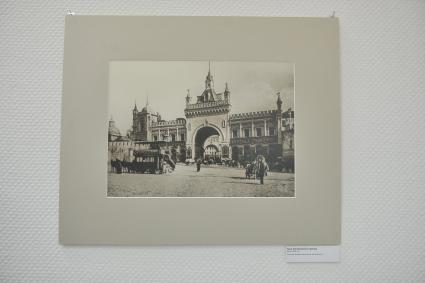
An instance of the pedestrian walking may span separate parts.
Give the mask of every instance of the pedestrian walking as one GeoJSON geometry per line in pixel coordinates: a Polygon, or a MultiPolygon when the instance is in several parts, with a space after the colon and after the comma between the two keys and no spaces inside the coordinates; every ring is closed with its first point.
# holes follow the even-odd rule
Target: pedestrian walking
{"type": "Polygon", "coordinates": [[[263,157],[259,157],[258,163],[257,164],[258,172],[258,176],[260,179],[260,184],[264,184],[264,176],[266,172],[266,165],[263,159],[263,157]]]}
{"type": "Polygon", "coordinates": [[[201,171],[200,170],[201,164],[202,162],[200,158],[199,158],[196,163],[197,168],[197,172],[201,171]]]}

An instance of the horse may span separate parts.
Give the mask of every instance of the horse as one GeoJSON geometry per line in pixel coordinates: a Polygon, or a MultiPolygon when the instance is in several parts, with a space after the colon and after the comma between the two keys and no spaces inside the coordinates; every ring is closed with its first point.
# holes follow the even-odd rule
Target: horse
{"type": "Polygon", "coordinates": [[[133,163],[125,160],[122,162],[123,168],[123,172],[125,171],[127,173],[133,173],[134,171],[133,167],[133,163]]]}
{"type": "Polygon", "coordinates": [[[116,171],[116,161],[111,159],[110,164],[111,162],[111,173],[115,173],[116,171]]]}
{"type": "Polygon", "coordinates": [[[117,160],[111,160],[111,164],[112,172],[113,173],[121,174],[123,170],[122,163],[119,159],[115,159],[117,160]]]}

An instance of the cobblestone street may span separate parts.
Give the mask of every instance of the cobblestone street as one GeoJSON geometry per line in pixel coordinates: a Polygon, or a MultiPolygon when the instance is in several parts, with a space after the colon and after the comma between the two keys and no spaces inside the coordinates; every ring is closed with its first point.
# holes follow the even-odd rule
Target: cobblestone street
{"type": "Polygon", "coordinates": [[[175,171],[168,174],[114,174],[108,173],[108,196],[111,197],[294,197],[294,174],[286,173],[269,172],[267,177],[264,178],[264,185],[259,184],[259,180],[249,179],[245,179],[245,170],[241,169],[226,167],[210,167],[202,166],[200,172],[196,172],[196,166],[177,164],[175,171]]]}

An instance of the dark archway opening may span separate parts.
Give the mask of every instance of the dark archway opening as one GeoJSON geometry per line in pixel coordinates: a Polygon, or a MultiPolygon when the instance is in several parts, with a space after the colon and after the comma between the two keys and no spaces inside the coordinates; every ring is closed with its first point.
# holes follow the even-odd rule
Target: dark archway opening
{"type": "Polygon", "coordinates": [[[195,138],[195,159],[201,158],[203,159],[205,155],[205,150],[207,150],[203,147],[206,140],[211,136],[216,135],[220,135],[218,131],[212,127],[206,126],[207,127],[203,127],[197,131],[195,138]]]}

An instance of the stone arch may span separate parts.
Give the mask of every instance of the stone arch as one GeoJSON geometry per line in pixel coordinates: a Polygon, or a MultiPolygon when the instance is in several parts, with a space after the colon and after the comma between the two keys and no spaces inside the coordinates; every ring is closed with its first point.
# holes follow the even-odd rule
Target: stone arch
{"type": "Polygon", "coordinates": [[[217,136],[218,134],[220,138],[220,142],[224,142],[225,141],[225,137],[222,131],[219,127],[214,124],[210,123],[209,122],[206,126],[205,124],[199,126],[195,129],[194,129],[192,137],[192,144],[196,143],[195,142],[195,139],[198,132],[200,130],[203,128],[208,127],[210,127],[216,130],[217,132],[217,136]]]}
{"type": "Polygon", "coordinates": [[[209,137],[214,135],[218,135],[221,142],[224,142],[224,136],[220,128],[212,124],[207,124],[209,125],[202,125],[200,126],[194,131],[192,139],[192,144],[193,146],[192,151],[192,155],[195,159],[204,157],[204,153],[205,149],[204,150],[203,146],[205,142],[209,137]]]}

